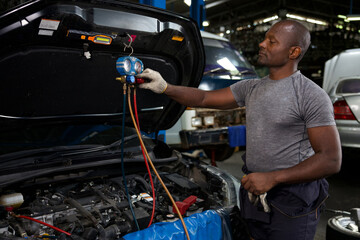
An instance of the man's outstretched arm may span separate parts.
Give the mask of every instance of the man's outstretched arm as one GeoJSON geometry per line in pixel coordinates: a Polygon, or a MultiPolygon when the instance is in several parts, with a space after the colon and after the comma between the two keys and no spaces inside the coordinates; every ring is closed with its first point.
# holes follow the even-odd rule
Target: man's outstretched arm
{"type": "Polygon", "coordinates": [[[228,109],[235,108],[238,106],[229,87],[213,91],[205,91],[195,88],[180,86],[172,85],[166,82],[159,73],[150,69],[147,69],[142,73],[136,76],[149,80],[150,82],[141,84],[139,87],[141,88],[148,89],[156,93],[163,93],[183,105],[191,107],[202,107],[222,109],[228,109]]]}

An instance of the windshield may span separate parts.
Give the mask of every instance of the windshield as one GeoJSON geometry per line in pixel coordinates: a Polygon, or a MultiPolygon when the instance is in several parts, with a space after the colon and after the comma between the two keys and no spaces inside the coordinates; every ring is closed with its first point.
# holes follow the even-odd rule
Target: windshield
{"type": "Polygon", "coordinates": [[[203,42],[205,47],[206,61],[206,65],[204,71],[206,73],[223,74],[225,70],[229,75],[229,71],[233,75],[237,75],[246,70],[253,70],[251,65],[229,42],[225,41],[217,40],[215,39],[203,38],[203,42]]]}
{"type": "Polygon", "coordinates": [[[360,79],[347,79],[342,81],[341,81],[338,86],[336,90],[337,95],[338,94],[351,93],[360,93],[360,79]]]}

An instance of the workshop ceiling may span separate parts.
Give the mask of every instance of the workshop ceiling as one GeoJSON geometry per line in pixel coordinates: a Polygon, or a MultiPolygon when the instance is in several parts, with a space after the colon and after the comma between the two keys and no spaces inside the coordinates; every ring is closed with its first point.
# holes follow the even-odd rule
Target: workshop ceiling
{"type": "MultiPolygon", "coordinates": [[[[221,26],[235,28],[242,25],[251,24],[258,19],[270,17],[277,14],[280,17],[285,16],[287,13],[299,15],[329,22],[334,22],[338,20],[338,15],[359,14],[360,16],[360,0],[287,0],[207,0],[205,1],[206,13],[206,18],[210,23],[209,28],[214,29],[218,28],[221,26]]],[[[166,9],[189,17],[189,6],[186,5],[183,0],[166,0],[166,9]]]]}
{"type": "MultiPolygon", "coordinates": [[[[205,0],[206,19],[211,24],[205,29],[216,33],[221,27],[234,29],[246,25],[253,24],[255,21],[277,15],[281,18],[288,14],[298,15],[309,18],[312,18],[330,23],[335,23],[340,19],[336,16],[354,14],[360,15],[360,0],[205,0]]],[[[170,11],[178,13],[185,16],[189,16],[190,8],[184,2],[184,0],[166,0],[166,9],[170,11]]],[[[4,10],[12,6],[28,1],[29,0],[0,0],[0,10],[4,10]]],[[[124,0],[131,2],[139,3],[139,0],[124,0]]],[[[354,24],[358,25],[359,30],[360,20],[354,24]]],[[[151,0],[155,2],[159,0],[151,0]]]]}

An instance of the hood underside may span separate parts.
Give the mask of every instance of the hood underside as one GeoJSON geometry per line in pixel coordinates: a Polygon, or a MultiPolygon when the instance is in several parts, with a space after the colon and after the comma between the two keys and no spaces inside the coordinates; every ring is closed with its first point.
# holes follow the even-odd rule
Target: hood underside
{"type": "MultiPolygon", "coordinates": [[[[158,71],[171,84],[198,87],[204,67],[204,50],[200,34],[195,22],[170,12],[148,6],[118,1],[46,1],[32,1],[0,15],[0,71],[2,75],[0,82],[0,118],[1,126],[16,128],[24,124],[80,122],[85,123],[121,123],[123,104],[123,86],[116,78],[120,76],[116,69],[116,62],[119,57],[128,56],[132,53],[131,48],[126,48],[130,43],[133,50],[132,56],[139,58],[143,63],[145,68],[151,68],[158,71]]],[[[142,130],[149,132],[170,128],[182,114],[184,107],[162,95],[155,94],[147,90],[137,89],[138,112],[142,130]]],[[[127,117],[127,125],[130,125],[130,117],[127,117]]]]}

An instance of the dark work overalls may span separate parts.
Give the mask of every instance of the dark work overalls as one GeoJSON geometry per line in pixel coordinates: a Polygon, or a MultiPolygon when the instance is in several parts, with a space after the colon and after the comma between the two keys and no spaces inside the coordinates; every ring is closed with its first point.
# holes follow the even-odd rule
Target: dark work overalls
{"type": "MultiPolygon", "coordinates": [[[[266,198],[271,209],[271,213],[265,213],[260,202],[255,207],[249,200],[247,192],[241,185],[240,191],[241,201],[241,215],[246,220],[251,236],[256,240],[304,240],[312,240],[315,234],[317,225],[320,218],[320,212],[324,207],[324,203],[328,196],[328,183],[324,178],[319,180],[307,183],[283,185],[278,185],[269,191],[266,198]]],[[[244,163],[243,171],[246,175],[250,173],[244,163]]]]}

